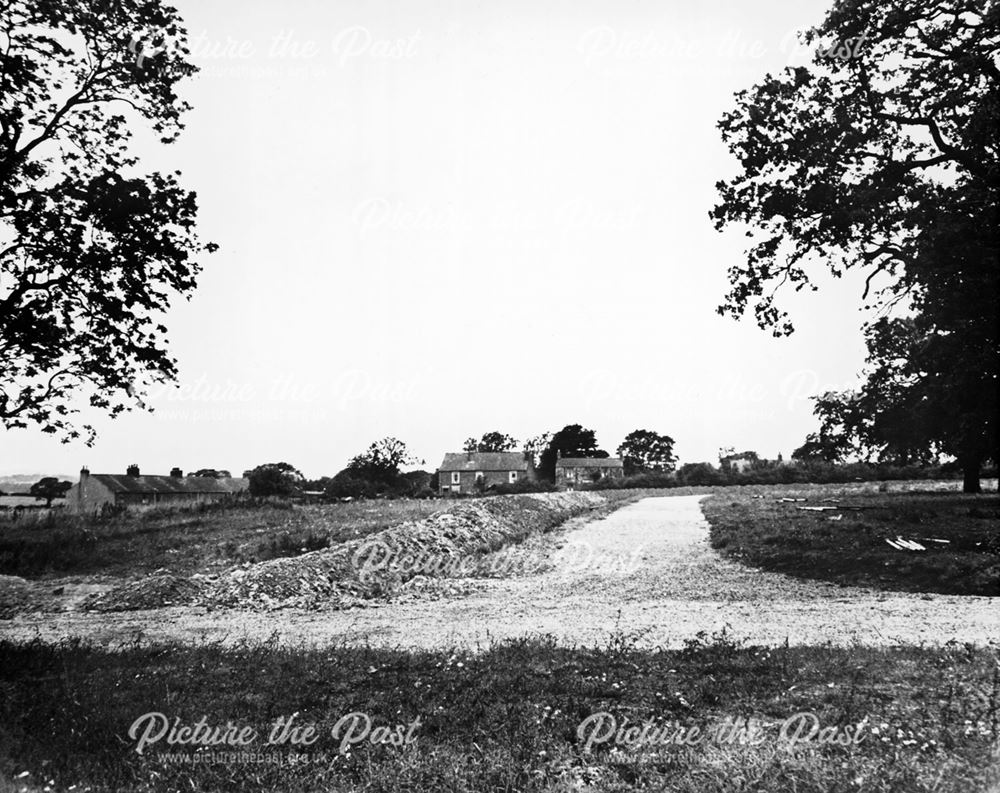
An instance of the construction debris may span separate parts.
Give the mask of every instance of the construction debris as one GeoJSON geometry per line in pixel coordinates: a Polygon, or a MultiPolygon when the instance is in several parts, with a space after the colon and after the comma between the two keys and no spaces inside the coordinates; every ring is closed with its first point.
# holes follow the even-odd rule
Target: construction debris
{"type": "Polygon", "coordinates": [[[895,540],[886,538],[886,541],[889,545],[898,550],[921,551],[925,551],[927,550],[925,546],[914,541],[905,539],[898,535],[895,540]]]}
{"type": "Polygon", "coordinates": [[[184,578],[171,574],[164,570],[158,570],[149,576],[114,588],[110,591],[89,596],[83,603],[84,610],[103,612],[145,610],[189,603],[204,589],[207,580],[202,576],[195,576],[184,578]]]}

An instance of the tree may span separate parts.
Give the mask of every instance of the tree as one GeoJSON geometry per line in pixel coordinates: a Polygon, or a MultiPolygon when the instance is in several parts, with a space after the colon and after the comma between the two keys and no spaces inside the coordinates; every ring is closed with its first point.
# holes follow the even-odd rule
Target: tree
{"type": "Polygon", "coordinates": [[[370,445],[366,451],[352,458],[345,470],[353,476],[370,482],[392,486],[400,476],[400,466],[418,464],[424,462],[410,453],[405,443],[395,437],[387,437],[370,445]]]}
{"type": "Polygon", "coordinates": [[[523,450],[525,454],[529,455],[533,463],[537,468],[540,464],[541,455],[548,446],[551,439],[551,433],[544,433],[528,439],[523,443],[523,450]]]}
{"type": "Polygon", "coordinates": [[[983,461],[996,457],[995,417],[989,413],[998,409],[995,379],[988,370],[962,369],[960,364],[967,359],[958,333],[944,334],[927,326],[927,316],[919,315],[914,318],[878,320],[867,329],[866,342],[869,352],[865,383],[856,391],[828,394],[816,400],[815,413],[821,420],[820,436],[839,450],[850,448],[861,457],[898,465],[928,464],[937,461],[942,453],[956,457],[964,475],[963,489],[967,492],[979,491],[979,471],[983,461]]]}
{"type": "Polygon", "coordinates": [[[294,495],[299,492],[304,482],[304,477],[299,470],[286,462],[278,462],[259,466],[250,471],[248,487],[250,495],[259,497],[278,496],[286,497],[294,495]]]}
{"type": "Polygon", "coordinates": [[[803,462],[815,461],[831,463],[839,462],[842,458],[842,451],[838,443],[830,439],[823,431],[819,433],[809,433],[802,445],[794,450],[791,455],[791,459],[803,462]]]}
{"type": "Polygon", "coordinates": [[[542,453],[539,468],[539,476],[554,482],[555,476],[555,467],[558,456],[567,457],[608,458],[608,453],[599,449],[596,440],[595,431],[583,428],[580,424],[566,425],[562,430],[553,434],[548,444],[542,453]]]}
{"type": "Polygon", "coordinates": [[[867,275],[862,302],[888,322],[890,312],[904,313],[918,327],[922,348],[903,345],[907,357],[929,348],[918,363],[882,371],[877,368],[894,362],[880,346],[891,338],[868,338],[871,387],[881,398],[879,427],[892,434],[891,424],[920,398],[921,419],[928,421],[926,441],[953,449],[964,472],[966,490],[977,490],[979,467],[987,455],[997,458],[997,425],[998,255],[995,231],[1000,215],[1000,178],[995,131],[1000,120],[999,14],[984,2],[953,0],[930,4],[913,1],[838,0],[821,26],[805,33],[805,42],[818,47],[811,65],[788,69],[737,95],[737,107],[719,122],[723,138],[742,165],[742,173],[718,186],[722,200],[712,213],[718,228],[736,224],[754,238],[744,263],[730,269],[731,290],[719,312],[739,316],[752,307],[759,325],[780,335],[793,331],[788,317],[774,300],[782,285],[816,288],[809,274],[824,264],[836,277],[853,268],[867,275]],[[846,58],[829,58],[823,54],[836,43],[849,45],[846,58]]]}
{"type": "Polygon", "coordinates": [[[68,481],[61,481],[54,477],[45,477],[31,485],[29,493],[39,500],[46,500],[46,508],[51,508],[53,500],[57,498],[63,498],[68,490],[72,488],[72,483],[68,481]]]}
{"type": "Polygon", "coordinates": [[[718,484],[724,482],[724,478],[709,462],[701,462],[697,463],[688,463],[681,466],[678,470],[676,476],[677,482],[683,485],[697,486],[718,484]]]}
{"type": "Polygon", "coordinates": [[[677,460],[673,453],[674,440],[668,436],[659,434],[649,430],[637,429],[628,434],[617,450],[617,454],[622,458],[626,475],[631,475],[635,473],[652,471],[661,472],[673,471],[677,460]]]}
{"type": "Polygon", "coordinates": [[[485,433],[479,441],[471,437],[466,440],[463,446],[463,451],[473,453],[480,452],[484,453],[493,452],[503,452],[510,451],[516,448],[518,444],[517,440],[511,436],[497,431],[485,433]]]}
{"type": "Polygon", "coordinates": [[[206,469],[201,469],[189,474],[189,476],[196,477],[206,477],[218,479],[221,478],[231,478],[231,472],[223,469],[212,469],[204,468],[206,469]]]}
{"type": "Polygon", "coordinates": [[[130,145],[133,127],[144,122],[167,144],[184,128],[180,117],[189,107],[175,94],[176,83],[195,72],[180,41],[186,35],[176,11],[157,0],[116,0],[112,3],[59,0],[16,0],[0,4],[0,426],[10,429],[35,425],[66,440],[82,436],[91,444],[95,433],[90,425],[73,426],[82,402],[113,416],[144,404],[141,397],[149,384],[176,379],[176,364],[167,351],[163,313],[175,296],[190,296],[200,269],[199,258],[217,246],[199,243],[195,234],[196,196],[179,185],[176,174],[142,173],[130,145]],[[142,30],[156,30],[158,38],[135,38],[142,30]]]}

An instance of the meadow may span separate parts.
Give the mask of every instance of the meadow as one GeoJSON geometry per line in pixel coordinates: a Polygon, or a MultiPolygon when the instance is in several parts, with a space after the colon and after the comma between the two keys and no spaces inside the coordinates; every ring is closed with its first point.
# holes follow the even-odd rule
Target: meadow
{"type": "Polygon", "coordinates": [[[798,577],[824,580],[847,586],[863,586],[882,590],[967,595],[1000,596],[1000,497],[996,493],[968,495],[957,492],[856,492],[828,487],[818,499],[814,493],[806,502],[808,491],[748,492],[741,488],[718,492],[703,502],[702,509],[711,526],[711,544],[725,556],[751,566],[798,577]],[[925,549],[898,547],[900,537],[925,549]]]}
{"type": "Polygon", "coordinates": [[[996,753],[1000,727],[1000,658],[996,647],[949,646],[941,648],[751,647],[724,633],[695,637],[679,650],[637,651],[628,635],[612,635],[602,648],[561,647],[544,637],[499,643],[474,653],[451,650],[408,652],[357,647],[293,648],[274,641],[239,645],[146,645],[137,640],[108,651],[73,641],[57,645],[0,643],[0,778],[0,790],[45,790],[488,791],[650,790],[713,793],[744,791],[970,793],[1000,782],[996,753]],[[205,723],[253,729],[254,739],[240,747],[169,744],[166,735],[138,746],[145,729],[130,731],[136,721],[153,712],[182,725],[205,723]],[[294,715],[296,726],[316,725],[312,744],[267,743],[277,721],[294,715]],[[817,734],[780,726],[795,714],[812,714],[825,731],[851,740],[822,742],[817,734]],[[373,729],[362,721],[343,723],[349,714],[365,714],[373,729]],[[383,728],[405,740],[393,745],[383,728]]]}

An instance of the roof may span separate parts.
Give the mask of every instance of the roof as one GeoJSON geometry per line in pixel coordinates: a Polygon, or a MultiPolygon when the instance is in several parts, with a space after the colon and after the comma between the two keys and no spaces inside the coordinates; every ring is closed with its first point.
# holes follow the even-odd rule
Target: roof
{"type": "Polygon", "coordinates": [[[556,467],[573,468],[619,468],[623,467],[623,461],[619,458],[560,458],[556,463],[556,467]]]}
{"type": "Polygon", "coordinates": [[[94,474],[89,477],[98,481],[115,493],[136,493],[177,494],[234,493],[247,488],[246,479],[234,478],[190,477],[179,478],[167,476],[145,475],[136,477],[125,475],[94,474]]]}
{"type": "Polygon", "coordinates": [[[463,453],[446,453],[439,470],[444,471],[524,471],[528,470],[528,463],[523,452],[507,452],[463,453]]]}

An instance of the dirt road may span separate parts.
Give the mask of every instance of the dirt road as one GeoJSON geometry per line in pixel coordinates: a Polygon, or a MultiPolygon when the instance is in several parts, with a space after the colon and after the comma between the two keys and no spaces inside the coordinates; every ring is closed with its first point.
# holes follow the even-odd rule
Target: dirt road
{"type": "Polygon", "coordinates": [[[331,612],[277,611],[263,614],[186,608],[107,614],[73,612],[23,615],[0,623],[0,635],[21,640],[37,636],[49,642],[67,636],[84,636],[108,645],[127,642],[140,632],[146,639],[219,640],[230,642],[279,634],[285,642],[312,644],[354,642],[393,647],[486,646],[492,639],[549,633],[565,644],[603,645],[616,630],[635,638],[638,646],[677,646],[700,631],[714,632],[728,625],[733,635],[757,644],[816,643],[887,645],[903,641],[941,644],[951,639],[979,643],[1000,639],[1000,604],[991,598],[880,592],[796,579],[755,570],[722,559],[707,545],[708,526],[699,509],[700,496],[647,498],[597,521],[573,521],[564,533],[539,538],[496,557],[496,570],[521,570],[515,577],[416,582],[401,599],[372,607],[331,612]]]}

